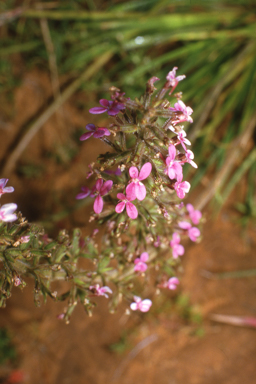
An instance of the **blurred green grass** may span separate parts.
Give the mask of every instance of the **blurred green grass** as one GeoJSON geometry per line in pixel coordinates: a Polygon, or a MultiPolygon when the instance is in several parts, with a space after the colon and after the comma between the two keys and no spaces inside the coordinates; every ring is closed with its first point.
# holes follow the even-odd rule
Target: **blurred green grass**
{"type": "MultiPolygon", "coordinates": [[[[235,2],[227,1],[184,1],[158,0],[124,1],[94,1],[90,0],[51,2],[22,2],[23,9],[17,0],[4,0],[0,6],[0,34],[1,40],[0,89],[2,93],[1,100],[10,94],[18,81],[18,76],[11,69],[14,56],[18,54],[26,65],[26,69],[36,66],[48,71],[48,54],[42,35],[40,20],[47,20],[59,74],[66,75],[71,79],[77,78],[94,60],[108,52],[113,53],[109,62],[93,78],[82,85],[83,89],[96,93],[101,97],[108,97],[107,90],[111,85],[115,85],[133,97],[143,92],[147,80],[154,75],[162,79],[175,66],[179,66],[179,74],[187,74],[187,80],[180,83],[178,91],[184,92],[184,101],[194,109],[194,124],[188,128],[189,133],[195,143],[193,147],[199,169],[192,183],[193,188],[206,179],[214,179],[227,160],[233,143],[244,134],[255,113],[256,97],[255,87],[256,75],[256,18],[254,1],[240,0],[235,2]]],[[[223,204],[237,185],[241,182],[248,184],[239,210],[248,216],[255,217],[255,210],[249,207],[255,206],[255,138],[255,127],[252,127],[248,143],[225,175],[225,180],[215,194],[219,205],[223,204]]]]}

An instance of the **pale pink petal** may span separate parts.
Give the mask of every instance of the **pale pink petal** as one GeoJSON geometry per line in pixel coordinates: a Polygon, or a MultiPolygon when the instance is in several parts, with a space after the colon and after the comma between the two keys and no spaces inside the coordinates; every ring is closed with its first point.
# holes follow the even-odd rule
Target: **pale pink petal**
{"type": "Polygon", "coordinates": [[[134,302],[133,304],[132,302],[130,306],[131,310],[136,311],[138,308],[138,304],[134,302]]]}
{"type": "Polygon", "coordinates": [[[146,197],[146,189],[144,185],[145,184],[140,183],[136,183],[135,186],[135,194],[137,199],[141,201],[146,197]]]}
{"type": "Polygon", "coordinates": [[[134,167],[130,167],[129,172],[130,176],[132,179],[137,178],[138,178],[138,170],[137,168],[133,166],[134,167]]]}
{"type": "Polygon", "coordinates": [[[191,240],[191,241],[195,242],[196,240],[200,235],[200,230],[198,228],[194,227],[193,227],[189,229],[188,232],[189,237],[191,240]]]}
{"type": "Polygon", "coordinates": [[[186,230],[190,229],[192,227],[191,223],[190,223],[186,221],[182,221],[178,223],[179,227],[186,230]]]}
{"type": "Polygon", "coordinates": [[[173,290],[174,290],[178,287],[176,286],[180,283],[178,279],[179,278],[173,277],[169,279],[167,283],[168,289],[173,290]]]}
{"type": "Polygon", "coordinates": [[[144,262],[146,262],[149,258],[149,256],[147,252],[143,252],[140,257],[140,260],[144,262]]]}
{"type": "Polygon", "coordinates": [[[176,149],[174,145],[172,144],[170,144],[168,149],[169,155],[172,161],[173,160],[174,160],[176,156],[176,149]]]}
{"type": "Polygon", "coordinates": [[[8,179],[3,178],[1,179],[0,180],[0,189],[4,188],[8,181],[8,179]]]}
{"type": "Polygon", "coordinates": [[[138,216],[138,211],[135,205],[129,202],[127,202],[126,207],[127,215],[132,219],[136,219],[138,216]]]}
{"type": "Polygon", "coordinates": [[[124,203],[126,202],[121,201],[123,202],[118,203],[115,208],[115,210],[118,214],[119,213],[123,212],[124,209],[126,204],[124,203]]]}
{"type": "Polygon", "coordinates": [[[138,308],[141,312],[145,312],[149,311],[150,308],[152,304],[152,301],[148,299],[143,300],[141,303],[138,304],[138,308]]]}
{"type": "Polygon", "coordinates": [[[192,204],[187,204],[186,206],[187,210],[189,213],[194,212],[194,208],[192,204]]]}
{"type": "Polygon", "coordinates": [[[147,178],[150,174],[152,170],[152,166],[150,162],[148,162],[144,164],[141,169],[139,175],[139,180],[143,180],[147,178]]]}
{"type": "Polygon", "coordinates": [[[5,187],[3,190],[4,193],[12,193],[14,190],[14,188],[12,187],[5,187]]]}
{"type": "Polygon", "coordinates": [[[103,206],[103,200],[101,196],[97,196],[94,202],[94,207],[93,205],[94,212],[98,214],[102,212],[103,206]]]}

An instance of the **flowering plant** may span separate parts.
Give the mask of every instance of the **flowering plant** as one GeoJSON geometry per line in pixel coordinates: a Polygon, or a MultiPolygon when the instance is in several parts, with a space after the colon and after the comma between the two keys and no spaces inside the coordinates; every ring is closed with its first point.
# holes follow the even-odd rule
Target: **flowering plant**
{"type": "MultiPolygon", "coordinates": [[[[170,102],[165,97],[167,92],[172,97],[177,85],[186,76],[176,76],[176,67],[167,75],[165,84],[158,92],[154,85],[159,79],[153,76],[147,83],[145,94],[139,99],[132,100],[115,87],[110,88],[112,101],[100,99],[101,107],[90,108],[90,113],[95,114],[108,113],[112,120],[108,128],[98,127],[91,123],[86,126],[87,132],[82,135],[80,140],[86,140],[92,137],[105,142],[111,151],[98,156],[98,164],[91,163],[88,177],[95,177],[95,185],[91,190],[86,186],[82,186],[82,192],[77,195],[77,199],[94,197],[93,211],[90,220],[104,227],[101,243],[96,242],[97,228],[91,235],[83,239],[79,230],[75,230],[72,239],[62,230],[55,241],[48,238],[40,228],[30,224],[19,214],[14,213],[17,207],[14,203],[0,207],[0,255],[4,268],[0,273],[1,283],[1,306],[5,304],[13,286],[26,286],[22,276],[29,275],[35,278],[35,302],[39,305],[41,293],[45,298],[49,296],[56,300],[68,300],[68,305],[60,316],[67,322],[77,303],[81,302],[87,312],[91,314],[95,305],[94,296],[104,296],[110,300],[110,309],[114,310],[123,297],[129,301],[131,310],[147,312],[153,303],[149,298],[141,298],[137,295],[142,289],[140,282],[149,281],[158,289],[176,289],[179,282],[175,271],[185,250],[180,243],[182,237],[187,237],[196,242],[200,235],[198,225],[202,215],[190,204],[184,205],[181,201],[189,191],[190,185],[188,181],[183,180],[183,167],[187,164],[196,168],[193,152],[186,148],[190,143],[184,130],[183,122],[193,122],[191,115],[193,111],[182,102],[180,92],[173,95],[177,100],[172,108],[170,102]],[[52,281],[66,279],[71,283],[67,292],[60,294],[51,290],[52,281]],[[89,266],[87,270],[78,269],[79,257],[88,258],[89,266]],[[148,278],[152,269],[158,270],[152,279],[148,278]]],[[[5,187],[6,179],[2,179],[0,185],[0,193],[12,192],[13,189],[5,187]]]]}

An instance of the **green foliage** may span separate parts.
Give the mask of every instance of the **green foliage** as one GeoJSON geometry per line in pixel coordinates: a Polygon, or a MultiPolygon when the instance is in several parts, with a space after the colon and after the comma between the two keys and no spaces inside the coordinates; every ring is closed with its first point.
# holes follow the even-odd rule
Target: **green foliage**
{"type": "Polygon", "coordinates": [[[15,348],[12,343],[10,336],[8,332],[5,328],[0,328],[0,365],[1,365],[7,361],[11,360],[15,360],[16,356],[16,352],[15,348]]]}

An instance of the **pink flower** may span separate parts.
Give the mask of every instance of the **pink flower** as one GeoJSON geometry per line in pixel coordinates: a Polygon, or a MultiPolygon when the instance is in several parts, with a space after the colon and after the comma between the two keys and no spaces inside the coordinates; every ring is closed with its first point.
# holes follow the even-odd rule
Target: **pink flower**
{"type": "Polygon", "coordinates": [[[136,311],[134,310],[138,310],[142,312],[148,312],[152,304],[152,301],[148,299],[143,300],[139,297],[138,296],[134,296],[134,302],[130,306],[131,310],[136,311]]]}
{"type": "Polygon", "coordinates": [[[152,168],[152,167],[151,163],[147,162],[142,167],[139,173],[138,169],[134,166],[129,169],[129,172],[131,179],[128,186],[126,188],[126,192],[127,196],[130,200],[134,200],[136,198],[141,201],[146,197],[146,189],[144,185],[144,184],[140,181],[145,179],[150,175],[152,168]]]}
{"type": "Polygon", "coordinates": [[[173,277],[171,278],[170,278],[166,284],[168,289],[173,290],[175,290],[176,289],[178,284],[180,283],[178,279],[179,278],[173,277]]]}
{"type": "Polygon", "coordinates": [[[195,225],[199,224],[199,222],[202,216],[202,214],[199,210],[195,210],[192,204],[187,204],[186,206],[187,210],[189,213],[190,218],[194,225],[195,223],[195,225]]]}
{"type": "Polygon", "coordinates": [[[123,212],[123,211],[126,206],[127,215],[132,219],[136,219],[138,215],[138,212],[136,206],[130,202],[135,199],[133,199],[129,197],[127,197],[123,194],[122,193],[118,193],[116,197],[122,201],[118,203],[115,209],[116,212],[119,213],[123,212]]]}
{"type": "Polygon", "coordinates": [[[80,138],[80,141],[82,141],[86,140],[92,136],[95,138],[99,138],[104,136],[108,136],[111,134],[107,128],[101,127],[97,127],[93,124],[87,124],[86,127],[87,130],[91,132],[84,133],[80,138]]]}
{"type": "Polygon", "coordinates": [[[93,208],[96,214],[97,213],[98,214],[102,212],[104,202],[103,201],[102,196],[106,195],[111,189],[113,184],[113,182],[112,180],[108,180],[104,184],[102,179],[98,179],[95,186],[95,193],[97,196],[94,202],[94,204],[93,208]]]}
{"type": "Polygon", "coordinates": [[[187,121],[191,123],[193,122],[193,120],[190,116],[193,112],[192,108],[188,107],[180,100],[178,102],[174,104],[174,108],[172,107],[168,108],[171,110],[175,112],[182,112],[182,114],[178,116],[178,120],[174,122],[171,123],[174,124],[180,123],[184,121],[187,121]]]}
{"type": "Polygon", "coordinates": [[[14,282],[14,286],[16,286],[16,287],[20,285],[21,284],[21,280],[20,280],[19,276],[16,276],[13,278],[14,282]]]}
{"type": "Polygon", "coordinates": [[[107,115],[113,116],[117,115],[120,111],[121,110],[125,108],[125,105],[115,100],[111,101],[109,101],[105,99],[102,99],[98,102],[104,107],[95,107],[90,109],[89,112],[93,114],[100,114],[106,112],[109,114],[107,115]]]}
{"type": "Polygon", "coordinates": [[[7,185],[8,179],[3,179],[5,178],[1,179],[0,180],[0,197],[5,193],[10,193],[14,191],[14,188],[12,187],[5,187],[6,183],[7,185]]]}
{"type": "Polygon", "coordinates": [[[100,287],[100,285],[98,284],[92,286],[91,287],[90,285],[89,290],[92,291],[93,295],[100,296],[106,296],[104,297],[108,298],[108,294],[106,293],[108,293],[112,294],[112,290],[107,286],[100,287]]]}
{"type": "Polygon", "coordinates": [[[171,180],[177,177],[182,175],[182,167],[180,163],[176,161],[175,162],[176,153],[176,149],[174,145],[172,144],[170,144],[168,149],[169,153],[169,155],[166,159],[166,163],[167,167],[165,171],[166,175],[168,172],[168,175],[171,180]]]}
{"type": "Polygon", "coordinates": [[[2,206],[1,205],[0,212],[0,221],[8,222],[12,222],[16,220],[17,219],[17,215],[13,213],[17,208],[17,205],[13,203],[9,203],[11,204],[6,204],[2,206]]]}
{"type": "Polygon", "coordinates": [[[21,244],[24,243],[28,243],[30,240],[30,236],[28,235],[26,236],[21,236],[21,238],[19,240],[21,244]]]}
{"type": "Polygon", "coordinates": [[[140,257],[141,258],[136,258],[134,261],[135,264],[134,271],[142,272],[142,273],[146,271],[148,267],[146,263],[149,258],[149,256],[147,252],[143,252],[140,257]]]}
{"type": "Polygon", "coordinates": [[[170,245],[172,248],[172,250],[173,258],[176,259],[184,254],[184,250],[185,251],[183,246],[179,244],[180,242],[180,237],[178,233],[173,233],[172,240],[170,241],[170,245]]]}
{"type": "Polygon", "coordinates": [[[181,182],[182,179],[181,177],[181,180],[177,180],[177,181],[174,185],[174,190],[175,188],[178,197],[182,199],[184,198],[186,193],[188,193],[190,189],[190,183],[186,181],[181,182]]]}
{"type": "Polygon", "coordinates": [[[178,140],[179,138],[179,143],[181,144],[185,151],[187,151],[187,149],[185,145],[185,144],[190,145],[191,145],[191,142],[187,139],[186,138],[186,132],[183,130],[182,130],[177,133],[178,140]]]}
{"type": "Polygon", "coordinates": [[[167,81],[168,79],[169,85],[170,86],[174,87],[177,86],[178,82],[183,80],[186,76],[185,75],[181,75],[176,77],[176,71],[178,68],[179,67],[175,67],[171,70],[173,71],[170,71],[166,77],[167,81]]]}
{"type": "Polygon", "coordinates": [[[195,242],[200,235],[200,230],[196,227],[192,227],[191,223],[190,223],[186,221],[183,221],[178,223],[179,227],[183,229],[188,231],[188,235],[191,241],[195,242]]]}

